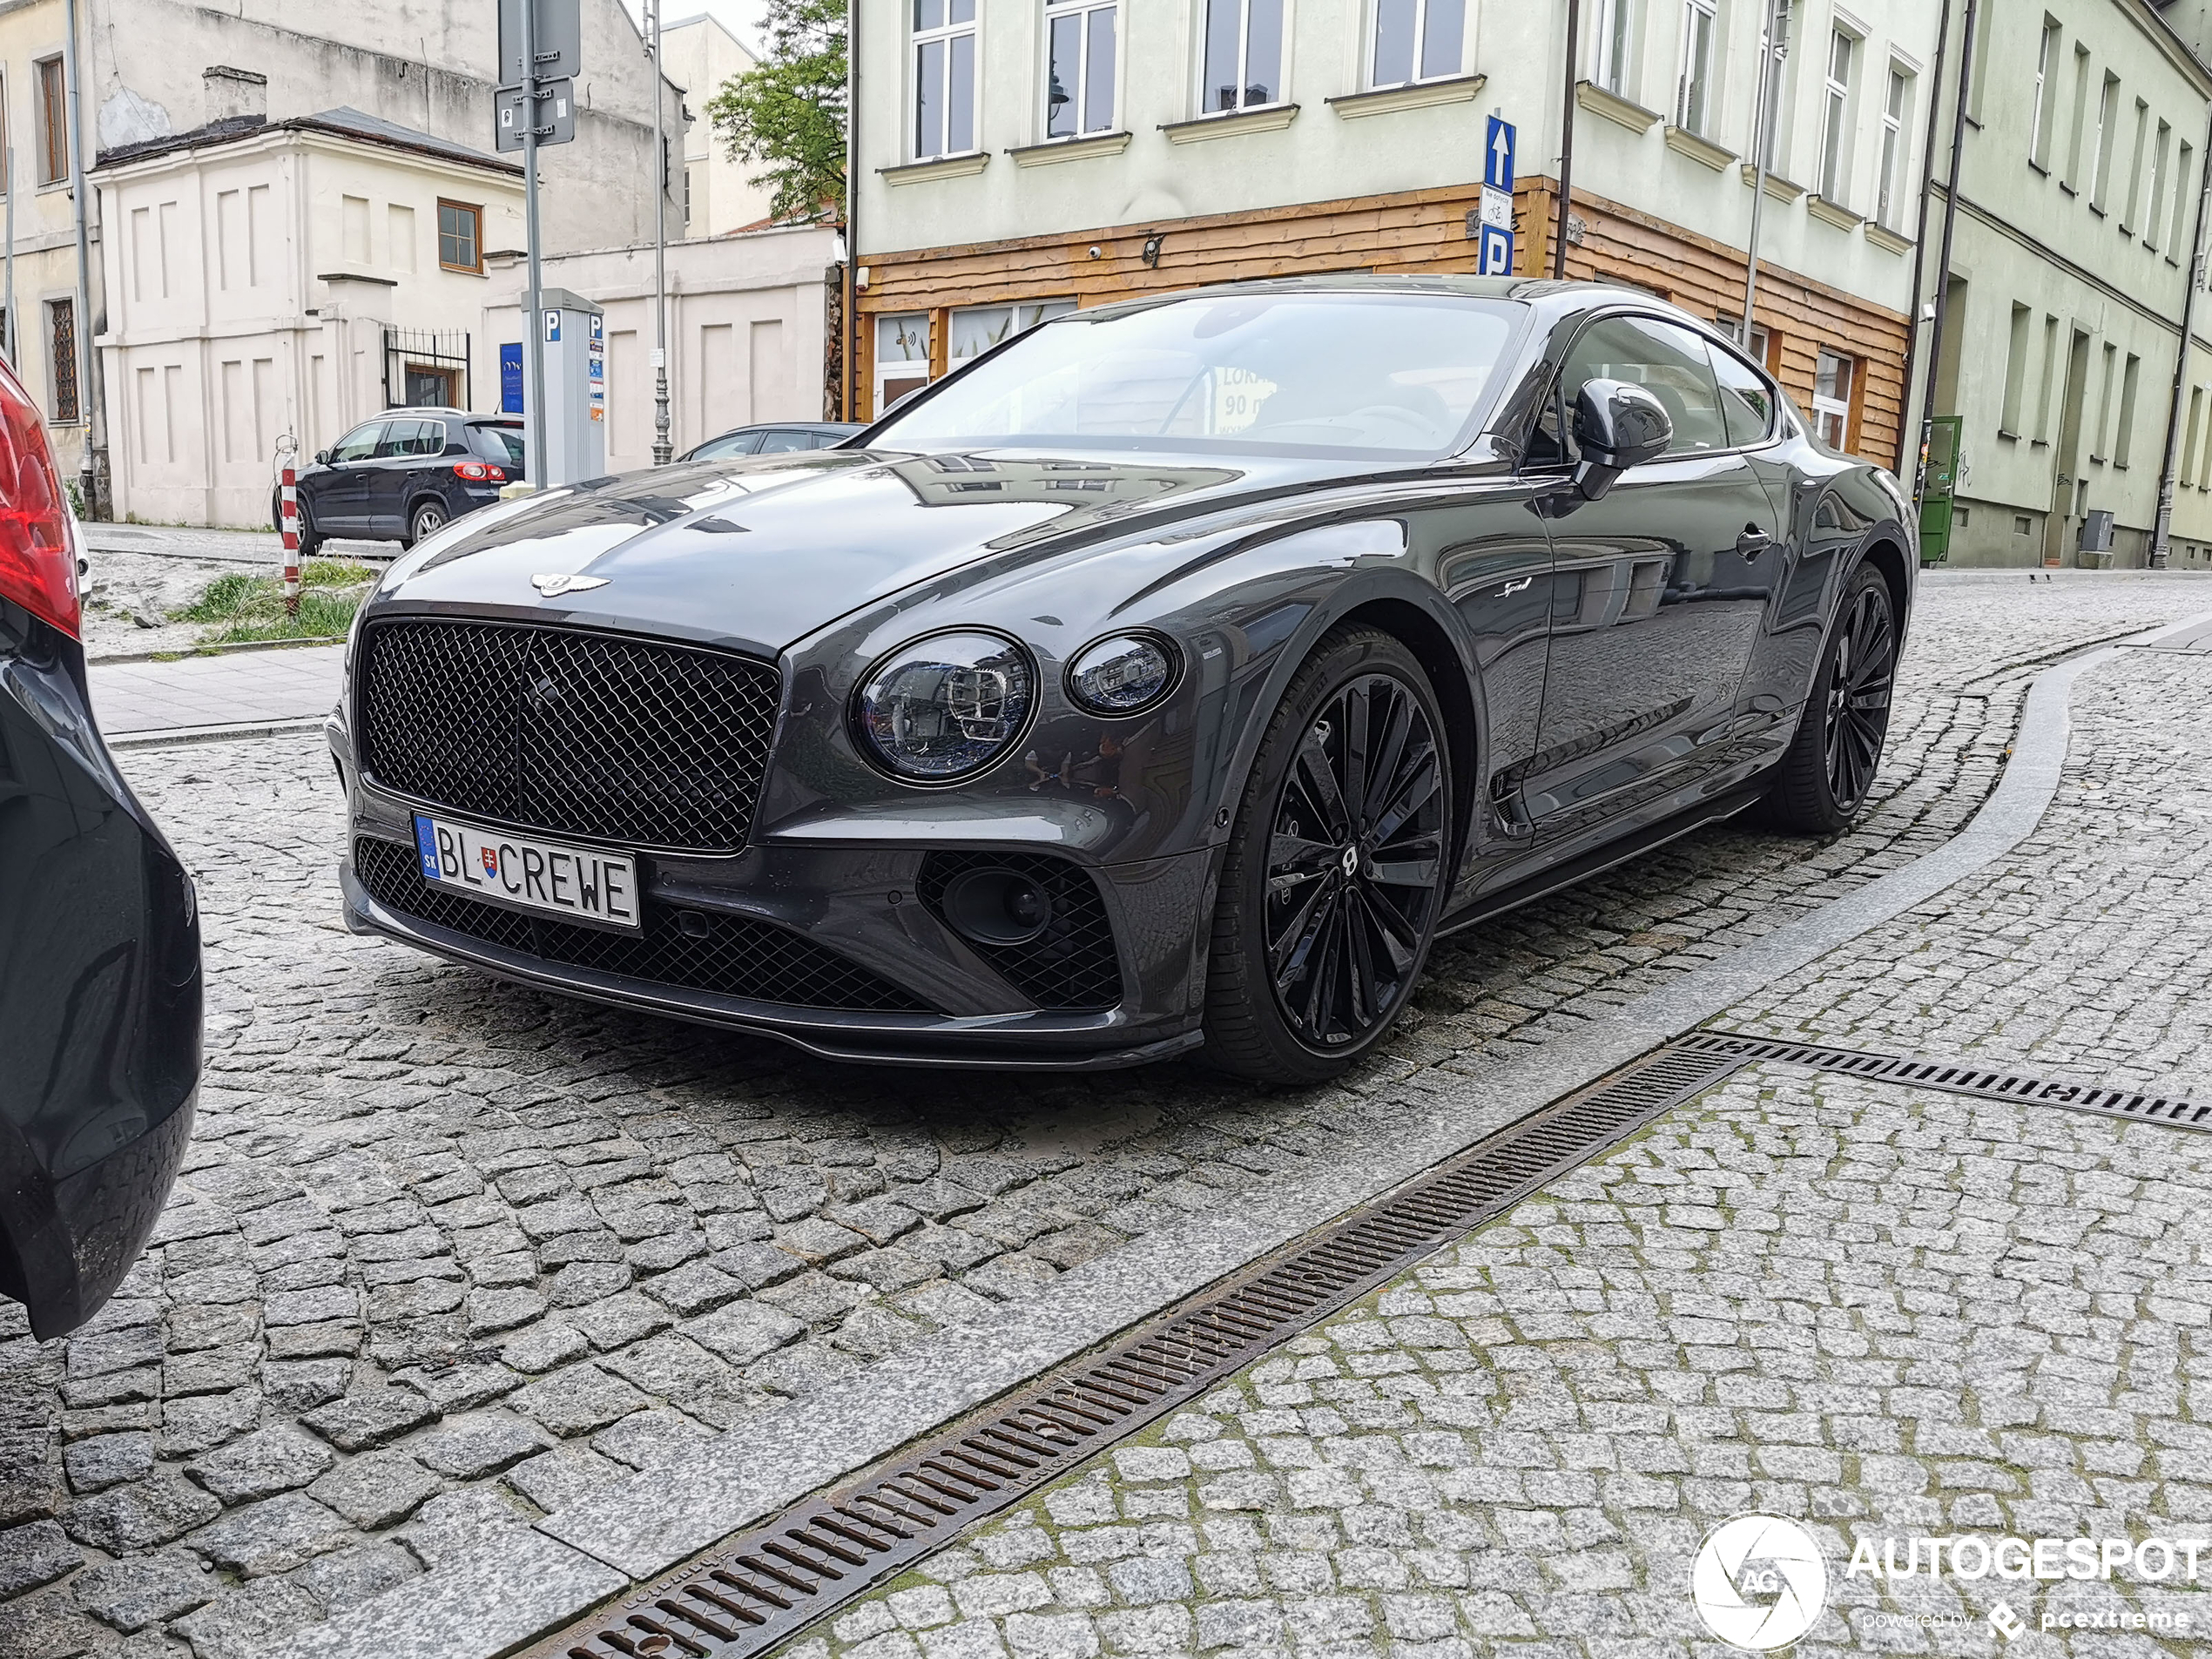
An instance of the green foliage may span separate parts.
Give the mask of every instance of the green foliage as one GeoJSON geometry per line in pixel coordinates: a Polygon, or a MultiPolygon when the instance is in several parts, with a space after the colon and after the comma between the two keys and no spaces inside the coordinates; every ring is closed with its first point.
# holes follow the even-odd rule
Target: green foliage
{"type": "Polygon", "coordinates": [[[846,0],[766,0],[766,51],[758,65],[726,82],[705,107],[710,121],[733,160],[761,164],[751,181],[773,187],[771,216],[779,220],[807,220],[826,215],[841,222],[844,211],[846,123],[846,0]]]}
{"type": "Polygon", "coordinates": [[[233,572],[215,577],[190,604],[173,613],[175,619],[213,625],[202,644],[300,638],[331,638],[343,636],[376,572],[366,565],[347,561],[315,558],[303,564],[298,614],[287,614],[281,578],[233,572]]]}

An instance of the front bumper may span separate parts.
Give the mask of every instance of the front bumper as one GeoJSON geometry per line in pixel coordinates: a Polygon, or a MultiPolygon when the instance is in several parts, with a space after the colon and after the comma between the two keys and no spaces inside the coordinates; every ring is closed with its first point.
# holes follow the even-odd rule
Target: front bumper
{"type": "Polygon", "coordinates": [[[524,919],[395,873],[415,857],[412,803],[361,779],[334,728],[350,800],[348,850],[341,872],[347,924],[515,981],[650,1013],[773,1036],[819,1056],[840,1061],[981,1069],[1100,1069],[1149,1063],[1197,1046],[1204,968],[1197,917],[1211,914],[1211,853],[1206,851],[1119,866],[1087,864],[1021,845],[770,846],[725,857],[641,853],[647,946],[597,951],[564,923],[537,932],[524,919]],[[1021,961],[981,953],[948,926],[931,899],[933,858],[1028,860],[1049,856],[1072,894],[1096,902],[1088,914],[1109,933],[1117,991],[1086,997],[1097,1007],[1062,1008],[1021,961]],[[686,914],[757,952],[791,940],[810,967],[735,989],[678,982],[639,966],[657,939],[685,949],[668,930],[686,914]],[[835,977],[843,1007],[811,1004],[806,992],[835,977]],[[583,949],[545,948],[555,934],[583,949]]]}

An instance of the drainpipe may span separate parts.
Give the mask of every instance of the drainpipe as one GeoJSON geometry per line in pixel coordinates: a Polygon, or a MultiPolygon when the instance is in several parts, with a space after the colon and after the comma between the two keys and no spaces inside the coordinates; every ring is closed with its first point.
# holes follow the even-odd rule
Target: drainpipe
{"type": "Polygon", "coordinates": [[[2173,387],[2159,489],[2157,512],[2148,563],[2152,569],[2167,569],[2170,554],[2169,536],[2176,483],[2180,427],[2198,294],[2204,279],[2206,226],[2209,199],[2212,199],[2212,120],[2209,122],[2192,249],[2181,325],[2182,334],[2173,387]]]}
{"type": "MultiPolygon", "coordinates": [[[[1936,157],[1937,111],[1933,107],[1929,111],[1910,294],[1907,347],[1904,370],[1903,399],[1910,401],[1919,356],[1926,236],[1936,157]]],[[[1930,84],[1940,88],[1946,58],[1951,3],[1944,0],[1937,48],[1930,84]]],[[[1900,418],[1894,472],[1901,479],[1912,457],[1910,426],[1900,418]]]]}
{"type": "Polygon", "coordinates": [[[651,59],[654,111],[654,164],[658,172],[656,196],[655,280],[656,346],[653,355],[656,379],[653,465],[668,466],[673,459],[667,364],[667,307],[665,260],[665,207],[671,181],[667,143],[664,132],[664,77],[662,64],[662,14],[660,0],[644,0],[650,12],[650,56],[651,59]]]}
{"type": "Polygon", "coordinates": [[[1578,72],[1580,0],[1568,0],[1566,27],[1566,56],[1562,103],[1562,144],[1552,274],[1554,280],[1565,278],[1570,212],[1578,72]]]}
{"type": "Polygon", "coordinates": [[[100,482],[105,471],[105,434],[101,403],[94,384],[93,320],[91,313],[88,210],[83,156],[78,36],[78,0],[66,0],[64,59],[67,138],[71,153],[71,179],[77,260],[75,312],[79,413],[85,424],[85,442],[80,469],[80,492],[87,518],[105,517],[100,482]]]}
{"type": "MultiPolygon", "coordinates": [[[[1921,444],[1924,455],[1935,411],[1936,385],[1946,321],[1959,194],[1979,0],[1966,0],[1950,159],[1934,312],[1925,353],[1931,369],[1926,375],[1922,403],[1921,444]]],[[[1914,501],[1918,504],[1925,481],[1924,469],[1916,470],[1914,501]]]]}
{"type": "Polygon", "coordinates": [[[1748,246],[1746,289],[1739,329],[1739,343],[1750,353],[1754,324],[1763,210],[1769,173],[1768,158],[1772,147],[1776,97],[1773,87],[1773,72],[1776,61],[1787,54],[1784,33],[1791,0],[1773,0],[1764,22],[1754,132],[1756,176],[1748,246]]]}
{"type": "Polygon", "coordinates": [[[857,345],[860,334],[858,274],[860,256],[857,237],[857,197],[860,178],[858,159],[860,68],[858,5],[848,5],[846,11],[847,44],[846,117],[847,132],[845,163],[844,270],[840,276],[845,295],[840,322],[843,336],[840,355],[840,420],[853,421],[858,407],[857,345]]]}

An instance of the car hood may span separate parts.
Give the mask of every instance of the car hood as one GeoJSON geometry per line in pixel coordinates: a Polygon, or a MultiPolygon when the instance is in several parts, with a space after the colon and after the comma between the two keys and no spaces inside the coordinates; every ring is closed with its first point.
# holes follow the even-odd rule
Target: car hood
{"type": "Polygon", "coordinates": [[[838,450],[695,463],[605,479],[469,516],[395,563],[379,587],[372,607],[450,610],[672,635],[770,656],[855,609],[995,556],[1049,553],[1240,501],[1302,490],[1345,476],[1342,462],[1239,455],[1224,458],[989,450],[925,455],[838,450]]]}

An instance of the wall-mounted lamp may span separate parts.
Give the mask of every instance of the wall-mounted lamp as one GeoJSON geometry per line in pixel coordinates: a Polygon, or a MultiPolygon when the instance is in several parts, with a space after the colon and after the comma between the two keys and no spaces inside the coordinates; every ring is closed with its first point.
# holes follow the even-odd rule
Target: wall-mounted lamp
{"type": "Polygon", "coordinates": [[[1157,268],[1162,252],[1166,233],[1155,232],[1148,235],[1143,244],[1141,257],[1148,268],[1157,268]]]}

